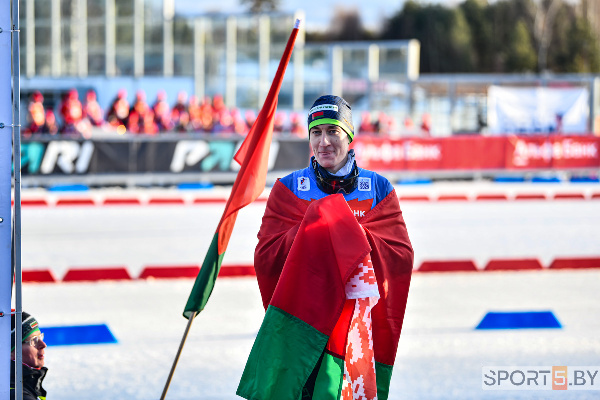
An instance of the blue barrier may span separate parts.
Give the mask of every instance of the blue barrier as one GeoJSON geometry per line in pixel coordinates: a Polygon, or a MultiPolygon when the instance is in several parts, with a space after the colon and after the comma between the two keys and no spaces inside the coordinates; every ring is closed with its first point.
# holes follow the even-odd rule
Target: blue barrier
{"type": "Polygon", "coordinates": [[[71,185],[55,185],[51,186],[46,190],[51,191],[88,191],[89,187],[87,185],[81,184],[73,184],[71,185]]]}
{"type": "Polygon", "coordinates": [[[215,186],[211,183],[197,182],[191,182],[189,183],[181,183],[177,185],[178,190],[179,189],[185,190],[206,189],[211,189],[215,186]]]}
{"type": "Polygon", "coordinates": [[[494,178],[494,182],[501,183],[508,183],[525,182],[525,178],[521,176],[498,176],[494,178]]]}
{"type": "Polygon", "coordinates": [[[97,325],[65,326],[55,327],[46,327],[42,329],[45,337],[44,342],[49,346],[74,345],[100,344],[111,343],[119,343],[106,324],[99,324],[97,325]]]}
{"type": "Polygon", "coordinates": [[[428,178],[416,178],[414,179],[402,179],[397,182],[397,184],[401,185],[426,184],[431,184],[432,180],[428,178]]]}
{"type": "Polygon", "coordinates": [[[570,182],[575,183],[596,183],[600,182],[600,178],[596,177],[582,176],[573,176],[570,178],[570,182]]]}
{"type": "Polygon", "coordinates": [[[536,312],[488,312],[475,329],[483,330],[498,329],[533,329],[556,328],[562,328],[560,323],[551,311],[540,311],[536,312]]]}
{"type": "Polygon", "coordinates": [[[558,183],[562,182],[561,179],[555,176],[547,177],[543,177],[537,176],[539,177],[533,177],[531,180],[531,182],[536,183],[558,183]]]}

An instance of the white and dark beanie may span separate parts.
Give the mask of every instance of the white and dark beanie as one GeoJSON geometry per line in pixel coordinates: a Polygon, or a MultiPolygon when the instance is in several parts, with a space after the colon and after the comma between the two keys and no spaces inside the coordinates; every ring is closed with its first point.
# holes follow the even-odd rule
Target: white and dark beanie
{"type": "MultiPolygon", "coordinates": [[[[34,333],[40,331],[38,322],[35,318],[26,312],[22,312],[22,337],[23,343],[34,333]]],[[[11,352],[15,349],[16,344],[15,340],[16,332],[16,318],[15,314],[11,314],[11,352]]]]}
{"type": "Polygon", "coordinates": [[[354,129],[352,121],[352,114],[351,107],[343,98],[332,95],[325,95],[318,98],[314,103],[309,111],[308,118],[308,125],[309,133],[311,128],[318,125],[329,124],[340,126],[347,134],[349,138],[349,142],[352,142],[354,137],[354,129]]]}

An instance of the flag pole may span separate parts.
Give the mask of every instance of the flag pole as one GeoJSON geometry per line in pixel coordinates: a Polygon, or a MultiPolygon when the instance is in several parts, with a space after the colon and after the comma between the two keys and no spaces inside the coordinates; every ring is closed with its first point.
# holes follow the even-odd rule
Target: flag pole
{"type": "Polygon", "coordinates": [[[258,117],[234,158],[241,166],[240,170],[237,175],[223,214],[199,272],[185,307],[183,315],[189,320],[161,397],[164,400],[178,361],[191,326],[191,322],[198,313],[203,310],[215,284],[221,265],[222,260],[234,226],[238,211],[255,200],[264,190],[268,166],[269,151],[273,130],[273,122],[276,109],[279,91],[281,87],[285,70],[289,62],[294,44],[300,25],[300,20],[296,19],[274,79],[264,104],[259,113],[258,117]]]}
{"type": "Polygon", "coordinates": [[[189,332],[193,321],[197,313],[195,310],[188,319],[187,325],[182,338],[176,355],[168,377],[163,390],[160,400],[165,400],[165,398],[173,376],[183,348],[189,332]]]}

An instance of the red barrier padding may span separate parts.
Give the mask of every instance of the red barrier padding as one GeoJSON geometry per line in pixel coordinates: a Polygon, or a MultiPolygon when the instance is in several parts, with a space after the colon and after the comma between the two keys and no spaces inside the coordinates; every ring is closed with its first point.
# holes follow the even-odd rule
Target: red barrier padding
{"type": "Polygon", "coordinates": [[[116,197],[118,198],[107,198],[103,201],[103,205],[140,205],[141,203],[139,199],[137,198],[120,198],[116,197]]]}
{"type": "Polygon", "coordinates": [[[469,198],[465,195],[441,195],[436,199],[439,201],[467,201],[468,199],[469,198]]]}
{"type": "Polygon", "coordinates": [[[600,199],[600,193],[593,193],[591,197],[593,199],[600,199]]]}
{"type": "Polygon", "coordinates": [[[586,199],[583,193],[556,193],[552,198],[556,200],[565,199],[571,200],[570,199],[582,200],[586,199]]]}
{"type": "Polygon", "coordinates": [[[38,270],[22,270],[22,282],[26,283],[27,282],[55,282],[57,281],[52,273],[49,269],[40,269],[38,270]]]}
{"type": "Polygon", "coordinates": [[[424,195],[406,195],[402,196],[399,196],[399,200],[402,201],[430,201],[430,199],[428,196],[424,195]]]}
{"type": "Polygon", "coordinates": [[[90,198],[61,198],[63,199],[59,199],[56,203],[57,206],[84,206],[95,205],[94,201],[90,198]]]}
{"type": "Polygon", "coordinates": [[[68,270],[62,281],[88,281],[111,280],[130,280],[132,279],[125,267],[110,267],[106,268],[76,268],[68,270]]]}
{"type": "Polygon", "coordinates": [[[483,270],[487,271],[510,270],[540,270],[543,268],[539,260],[535,258],[528,259],[496,259],[490,260],[483,270]]]}
{"type": "Polygon", "coordinates": [[[518,194],[515,196],[515,200],[545,200],[547,199],[545,194],[533,193],[530,193],[526,194],[518,194]]]}
{"type": "Polygon", "coordinates": [[[196,204],[222,204],[226,203],[227,199],[223,198],[196,198],[193,203],[196,204]]]}
{"type": "Polygon", "coordinates": [[[506,195],[502,194],[478,194],[475,199],[478,200],[488,201],[486,200],[498,201],[506,200],[508,199],[506,195]]]}
{"type": "Polygon", "coordinates": [[[165,205],[180,204],[184,204],[184,200],[181,198],[152,198],[148,201],[150,205],[165,205]]]}
{"type": "Polygon", "coordinates": [[[256,274],[253,265],[225,265],[221,267],[218,277],[234,277],[255,276],[256,274]]]}
{"type": "Polygon", "coordinates": [[[48,206],[48,204],[46,200],[44,199],[21,199],[21,205],[24,206],[48,206]]]}
{"type": "Polygon", "coordinates": [[[454,260],[452,261],[424,261],[420,266],[417,271],[420,272],[446,272],[465,271],[474,272],[478,271],[475,264],[472,260],[454,260]]]}
{"type": "Polygon", "coordinates": [[[196,278],[201,268],[197,265],[180,265],[178,266],[146,266],[143,270],[139,277],[139,279],[157,278],[162,279],[187,278],[196,278]]]}
{"type": "Polygon", "coordinates": [[[568,269],[591,268],[600,268],[600,257],[593,257],[591,258],[558,258],[553,260],[549,267],[551,269],[568,269]]]}

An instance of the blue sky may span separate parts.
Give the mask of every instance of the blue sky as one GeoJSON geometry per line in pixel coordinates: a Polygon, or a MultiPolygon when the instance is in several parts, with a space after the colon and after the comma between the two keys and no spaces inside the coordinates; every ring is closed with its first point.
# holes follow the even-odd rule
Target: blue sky
{"type": "MultiPolygon", "coordinates": [[[[280,0],[280,10],[292,12],[301,9],[305,12],[307,27],[312,30],[323,30],[327,28],[338,7],[349,9],[358,9],[364,25],[372,29],[378,27],[383,18],[392,16],[402,8],[404,0],[280,0]]],[[[246,8],[241,6],[239,0],[200,1],[196,0],[174,0],[176,12],[181,13],[197,14],[209,12],[242,13],[246,8]]],[[[439,3],[453,5],[461,2],[457,0],[420,0],[421,3],[439,3]]]]}

